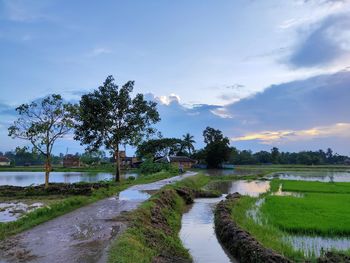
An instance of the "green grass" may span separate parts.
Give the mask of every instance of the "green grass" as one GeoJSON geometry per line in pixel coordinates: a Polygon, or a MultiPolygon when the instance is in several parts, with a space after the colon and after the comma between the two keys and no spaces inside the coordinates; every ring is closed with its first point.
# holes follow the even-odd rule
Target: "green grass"
{"type": "Polygon", "coordinates": [[[301,198],[290,196],[267,196],[264,204],[261,209],[263,216],[267,219],[269,223],[284,231],[301,234],[315,234],[325,236],[350,235],[350,195],[346,194],[311,193],[305,193],[305,196],[301,198]]]}
{"type": "Polygon", "coordinates": [[[278,180],[276,179],[271,181],[271,190],[276,191],[282,184],[282,191],[297,192],[303,192],[326,193],[337,193],[350,194],[350,183],[342,182],[325,182],[309,181],[287,180],[278,180]]]}
{"type": "Polygon", "coordinates": [[[111,182],[109,188],[102,188],[95,190],[91,196],[78,196],[62,197],[62,201],[59,201],[47,207],[40,208],[13,222],[4,223],[0,223],[0,240],[28,229],[59,216],[65,214],[78,208],[115,194],[133,185],[138,184],[148,183],[167,178],[176,175],[166,172],[161,172],[154,174],[141,176],[135,180],[123,180],[122,182],[118,183],[111,182]]]}
{"type": "Polygon", "coordinates": [[[253,208],[258,198],[255,198],[247,196],[243,196],[236,202],[232,206],[232,213],[231,215],[234,221],[243,229],[247,231],[252,235],[262,244],[266,247],[272,249],[276,251],[282,255],[287,257],[298,262],[303,261],[304,257],[303,252],[294,250],[291,245],[282,242],[283,237],[283,233],[277,228],[273,226],[269,225],[262,225],[258,224],[249,216],[247,216],[247,211],[253,208]]]}

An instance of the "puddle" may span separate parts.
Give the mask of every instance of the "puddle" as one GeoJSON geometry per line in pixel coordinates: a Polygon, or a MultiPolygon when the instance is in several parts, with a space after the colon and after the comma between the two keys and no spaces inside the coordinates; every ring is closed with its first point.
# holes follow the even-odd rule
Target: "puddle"
{"type": "Polygon", "coordinates": [[[271,179],[276,178],[284,180],[297,180],[310,181],[331,182],[350,182],[350,171],[297,171],[292,171],[288,172],[281,172],[272,174],[266,177],[267,179],[271,179]]]}
{"type": "Polygon", "coordinates": [[[256,197],[263,193],[267,192],[270,188],[270,182],[268,181],[261,181],[257,180],[253,181],[237,180],[236,181],[218,182],[214,183],[209,186],[209,189],[213,190],[217,190],[225,194],[233,193],[237,192],[241,194],[242,195],[248,195],[254,197],[256,197]]]}
{"type": "Polygon", "coordinates": [[[180,237],[185,247],[189,249],[194,261],[198,263],[209,263],[218,262],[223,263],[238,262],[228,256],[217,239],[214,228],[214,219],[213,210],[215,207],[216,203],[223,199],[223,198],[210,198],[196,199],[193,205],[189,207],[189,210],[182,216],[182,226],[180,232],[180,237]]]}
{"type": "Polygon", "coordinates": [[[280,184],[279,187],[278,191],[271,194],[271,195],[280,196],[290,196],[297,197],[301,198],[305,196],[304,195],[303,193],[293,192],[286,191],[282,191],[282,184],[280,184]]]}
{"type": "Polygon", "coordinates": [[[38,202],[36,203],[30,204],[26,204],[22,202],[4,202],[0,203],[0,223],[10,222],[15,221],[23,215],[34,210],[43,206],[43,204],[38,202]]]}
{"type": "Polygon", "coordinates": [[[350,249],[350,239],[345,237],[343,238],[331,238],[315,236],[305,236],[289,235],[284,237],[285,241],[291,244],[296,250],[300,250],[304,252],[305,256],[312,256],[310,255],[320,256],[323,251],[328,251],[333,249],[340,250],[346,250],[350,249]]]}

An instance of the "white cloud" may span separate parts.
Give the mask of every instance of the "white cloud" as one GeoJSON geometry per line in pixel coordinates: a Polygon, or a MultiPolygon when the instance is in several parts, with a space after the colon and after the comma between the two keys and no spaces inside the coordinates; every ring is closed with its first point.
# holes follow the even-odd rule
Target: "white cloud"
{"type": "Polygon", "coordinates": [[[154,98],[162,104],[165,105],[169,105],[174,102],[180,103],[180,96],[176,94],[172,93],[170,95],[166,96],[161,96],[154,98]]]}
{"type": "Polygon", "coordinates": [[[96,57],[98,56],[112,53],[112,51],[110,49],[102,47],[97,47],[99,48],[95,48],[91,50],[88,54],[89,57],[96,57]]]}

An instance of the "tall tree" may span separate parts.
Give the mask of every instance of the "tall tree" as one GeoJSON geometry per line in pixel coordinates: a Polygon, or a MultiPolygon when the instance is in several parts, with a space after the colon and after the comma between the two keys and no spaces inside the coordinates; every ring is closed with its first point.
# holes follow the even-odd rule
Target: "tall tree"
{"type": "Polygon", "coordinates": [[[183,147],[184,147],[188,150],[188,154],[190,155],[192,154],[194,150],[194,146],[193,144],[195,143],[194,136],[190,135],[189,133],[185,133],[187,134],[183,135],[183,147]]]}
{"type": "Polygon", "coordinates": [[[114,155],[116,164],[116,181],[120,181],[120,158],[119,154],[120,146],[126,144],[136,146],[144,136],[148,136],[154,133],[155,129],[150,126],[161,120],[155,102],[150,102],[145,100],[143,94],[138,94],[133,98],[130,97],[134,86],[134,81],[129,81],[121,87],[115,84],[113,76],[108,76],[102,86],[90,93],[82,96],[80,101],[78,113],[76,119],[77,123],[75,133],[75,138],[81,140],[81,144],[86,144],[88,150],[96,150],[103,146],[112,151],[114,155]]]}
{"type": "Polygon", "coordinates": [[[231,149],[229,146],[229,139],[226,137],[224,137],[221,131],[210,127],[207,127],[203,132],[204,142],[207,144],[205,148],[206,156],[206,161],[209,167],[214,168],[219,168],[223,162],[229,160],[231,149]]]}
{"type": "Polygon", "coordinates": [[[138,157],[144,157],[151,156],[154,158],[170,155],[176,155],[181,151],[183,142],[181,139],[175,138],[159,138],[157,139],[151,139],[143,142],[138,145],[136,153],[138,157]]]}
{"type": "Polygon", "coordinates": [[[51,155],[54,144],[57,139],[64,137],[73,127],[73,117],[75,109],[74,105],[64,102],[60,94],[52,94],[40,100],[34,101],[29,104],[23,104],[16,108],[16,110],[20,116],[9,129],[9,135],[13,138],[18,138],[30,141],[34,148],[37,151],[45,156],[45,187],[49,187],[49,174],[52,169],[51,162],[51,155]]]}

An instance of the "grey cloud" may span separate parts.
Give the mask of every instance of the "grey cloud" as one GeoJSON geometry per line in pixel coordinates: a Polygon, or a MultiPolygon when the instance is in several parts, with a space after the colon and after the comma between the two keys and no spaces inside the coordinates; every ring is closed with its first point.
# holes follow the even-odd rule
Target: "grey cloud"
{"type": "MultiPolygon", "coordinates": [[[[350,25],[350,15],[338,15],[336,16],[332,16],[327,18],[322,21],[305,36],[307,37],[302,37],[299,43],[292,52],[287,62],[294,67],[308,67],[323,66],[333,62],[342,57],[350,53],[350,50],[348,46],[346,47],[341,39],[349,31],[350,25]]],[[[345,44],[349,45],[349,42],[345,44]]]]}

